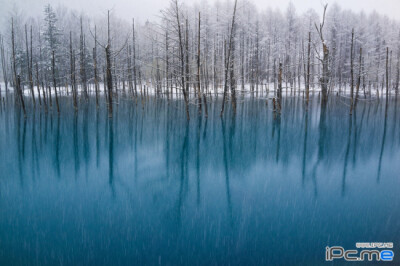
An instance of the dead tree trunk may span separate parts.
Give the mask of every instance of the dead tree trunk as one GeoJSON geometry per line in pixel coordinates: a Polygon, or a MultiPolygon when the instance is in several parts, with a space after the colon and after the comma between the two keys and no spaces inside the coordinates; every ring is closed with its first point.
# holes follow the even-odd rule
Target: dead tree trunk
{"type": "MultiPolygon", "coordinates": [[[[39,63],[40,73],[40,79],[42,80],[41,84],[43,99],[45,106],[45,110],[47,113],[47,105],[46,94],[44,82],[43,77],[43,71],[39,63]]],[[[39,42],[39,62],[43,62],[42,59],[42,52],[41,43],[41,39],[40,30],[38,34],[39,42]]]]}
{"type": "MultiPolygon", "coordinates": [[[[2,65],[3,77],[5,85],[6,95],[8,91],[7,68],[6,60],[4,50],[4,42],[2,37],[0,34],[0,47],[1,61],[2,65]]],[[[1,95],[0,96],[1,99],[1,95]]],[[[1,94],[1,91],[0,93],[1,94]]]]}
{"type": "Polygon", "coordinates": [[[386,54],[386,102],[388,102],[389,92],[389,47],[387,47],[386,54]]]}
{"type": "Polygon", "coordinates": [[[279,112],[281,111],[282,103],[282,71],[283,73],[282,67],[282,63],[279,63],[279,69],[278,80],[278,84],[277,101],[277,107],[279,112]]]}
{"type": "Polygon", "coordinates": [[[33,86],[32,69],[31,69],[32,67],[30,63],[31,62],[29,53],[28,36],[27,30],[27,26],[25,23],[25,35],[26,47],[27,65],[27,72],[29,83],[29,87],[31,92],[33,104],[35,106],[36,104],[34,92],[33,86]]]}
{"type": "Polygon", "coordinates": [[[354,95],[354,57],[353,53],[354,49],[354,27],[352,30],[351,44],[350,59],[350,67],[351,65],[350,73],[351,77],[350,92],[350,114],[352,114],[354,98],[353,99],[354,95]]]}
{"type": "Polygon", "coordinates": [[[77,90],[76,86],[75,69],[75,58],[74,51],[72,47],[72,34],[70,31],[70,73],[71,85],[73,96],[73,102],[75,111],[77,111],[78,107],[77,106],[77,90]]]}
{"type": "Polygon", "coordinates": [[[80,44],[80,75],[82,87],[84,94],[85,98],[88,99],[87,83],[86,76],[85,56],[85,37],[83,33],[83,27],[82,16],[80,21],[81,25],[80,44]]]}
{"type": "Polygon", "coordinates": [[[185,104],[186,110],[187,120],[190,120],[188,97],[188,91],[186,91],[185,82],[185,62],[184,55],[185,57],[183,39],[181,26],[180,22],[179,9],[177,0],[175,0],[175,14],[177,21],[178,32],[179,44],[180,51],[181,71],[181,84],[184,97],[185,104]]]}
{"type": "Polygon", "coordinates": [[[112,75],[111,50],[110,31],[110,27],[109,10],[108,12],[108,38],[107,45],[105,49],[106,53],[106,74],[107,78],[108,96],[108,103],[109,117],[112,117],[113,108],[112,105],[112,90],[113,86],[112,75]]]}
{"type": "Polygon", "coordinates": [[[356,110],[357,105],[358,101],[359,91],[361,84],[362,67],[362,49],[360,46],[360,50],[359,65],[359,71],[357,79],[356,90],[355,101],[354,106],[354,110],[356,110]]]}
{"type": "Polygon", "coordinates": [[[399,48],[397,61],[396,72],[396,77],[395,88],[396,94],[397,94],[399,90],[400,74],[400,50],[399,48]]]}
{"type": "Polygon", "coordinates": [[[329,49],[324,39],[323,34],[323,26],[324,28],[326,10],[328,5],[326,4],[324,7],[323,18],[322,23],[320,23],[319,27],[315,24],[316,29],[318,33],[322,44],[323,52],[323,58],[318,57],[322,64],[322,76],[320,79],[321,86],[322,96],[321,104],[324,105],[327,103],[328,92],[329,76],[330,76],[329,69],[329,49]]]}
{"type": "MultiPolygon", "coordinates": [[[[396,95],[397,95],[399,90],[400,74],[400,45],[399,43],[397,50],[398,48],[397,53],[397,60],[396,73],[395,90],[396,95]]],[[[400,39],[400,36],[399,37],[400,39]]]]}
{"type": "Polygon", "coordinates": [[[99,101],[98,97],[99,91],[98,74],[97,65],[97,38],[96,25],[95,28],[95,44],[93,49],[93,53],[94,73],[95,93],[96,97],[96,108],[100,107],[99,106],[99,101]]]}
{"type": "Polygon", "coordinates": [[[25,105],[23,97],[20,79],[20,77],[21,76],[17,75],[16,64],[15,44],[15,37],[14,28],[13,17],[12,19],[12,27],[11,31],[12,43],[12,52],[13,64],[14,80],[15,88],[16,92],[19,97],[20,102],[23,109],[24,115],[26,118],[26,112],[25,105]]]}
{"type": "Polygon", "coordinates": [[[131,47],[129,44],[127,47],[127,59],[128,77],[128,86],[129,92],[132,97],[134,97],[133,87],[132,72],[132,62],[131,58],[132,56],[131,47]]]}
{"type": "Polygon", "coordinates": [[[230,59],[231,54],[230,56],[232,46],[233,38],[233,32],[235,24],[236,10],[237,4],[237,0],[235,0],[233,15],[232,19],[231,30],[229,41],[229,45],[227,53],[227,56],[225,64],[225,70],[224,87],[223,98],[221,111],[220,116],[222,116],[223,115],[226,97],[227,92],[228,88],[228,74],[230,63],[229,65],[230,59]]]}
{"type": "Polygon", "coordinates": [[[308,106],[309,99],[310,81],[310,64],[311,46],[311,32],[309,32],[308,46],[307,63],[307,69],[306,84],[306,102],[308,106]]]}
{"type": "MultiPolygon", "coordinates": [[[[235,54],[235,42],[234,37],[235,33],[235,29],[233,29],[232,35],[233,33],[233,38],[231,48],[231,58],[229,66],[230,70],[230,83],[232,102],[233,112],[236,113],[236,83],[234,70],[235,54]]],[[[258,93],[258,85],[256,85],[257,91],[258,93]]],[[[257,75],[257,82],[259,81],[257,75]]],[[[258,76],[258,71],[257,74],[258,76]]]]}
{"type": "MultiPolygon", "coordinates": [[[[38,94],[40,107],[42,105],[41,100],[40,88],[39,73],[39,67],[37,61],[36,64],[36,78],[37,90],[38,94]]],[[[45,98],[44,100],[44,105],[45,103],[45,98]]]]}
{"type": "Polygon", "coordinates": [[[166,84],[166,88],[167,98],[169,99],[170,92],[172,96],[172,85],[171,88],[171,93],[169,90],[169,55],[168,57],[169,50],[169,46],[168,37],[169,39],[168,32],[168,27],[169,29],[168,25],[165,34],[166,38],[165,39],[165,72],[166,84]]]}
{"type": "Polygon", "coordinates": [[[132,26],[133,40],[133,48],[132,46],[133,54],[133,72],[134,76],[133,80],[134,84],[134,90],[136,98],[137,96],[137,77],[136,60],[136,49],[135,36],[134,19],[133,20],[132,26]]]}
{"type": "Polygon", "coordinates": [[[53,49],[52,54],[52,67],[53,83],[55,92],[55,96],[57,108],[58,115],[60,112],[58,97],[57,88],[56,82],[56,78],[55,63],[55,53],[53,49]]]}
{"type": "Polygon", "coordinates": [[[200,73],[200,48],[201,28],[201,20],[200,13],[199,11],[198,29],[198,42],[197,61],[197,89],[198,103],[199,113],[201,116],[202,108],[202,97],[201,92],[200,73]]]}
{"type": "Polygon", "coordinates": [[[188,20],[186,17],[186,22],[185,47],[185,61],[186,59],[185,66],[186,84],[186,89],[188,96],[189,99],[190,97],[190,74],[189,55],[189,25],[188,20]]]}

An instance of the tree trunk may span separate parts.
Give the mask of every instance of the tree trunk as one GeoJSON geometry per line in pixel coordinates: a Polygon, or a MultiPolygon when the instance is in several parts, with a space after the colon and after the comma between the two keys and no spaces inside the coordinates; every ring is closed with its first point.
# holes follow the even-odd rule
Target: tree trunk
{"type": "Polygon", "coordinates": [[[26,47],[27,65],[27,71],[29,83],[29,87],[31,92],[33,104],[35,106],[36,104],[35,97],[34,93],[33,84],[32,72],[30,62],[29,48],[28,41],[27,26],[25,23],[25,35],[26,47]]]}
{"type": "Polygon", "coordinates": [[[197,90],[198,101],[199,115],[201,115],[202,109],[202,96],[201,92],[200,73],[200,46],[201,24],[201,20],[200,13],[199,11],[198,29],[198,42],[197,61],[197,90]]]}
{"type": "MultiPolygon", "coordinates": [[[[8,86],[7,71],[7,67],[5,55],[4,50],[4,42],[2,37],[0,35],[0,46],[1,60],[3,73],[3,77],[5,84],[5,88],[7,94],[8,91],[8,86]]],[[[1,99],[1,95],[0,97],[1,99]]]]}
{"type": "Polygon", "coordinates": [[[137,98],[137,77],[136,60],[136,50],[135,37],[134,22],[134,18],[133,20],[132,27],[133,27],[132,31],[133,31],[133,63],[134,84],[134,89],[135,95],[137,98]]]}
{"type": "Polygon", "coordinates": [[[311,32],[309,32],[308,46],[307,61],[307,69],[306,86],[306,102],[308,106],[309,99],[310,81],[310,64],[311,46],[311,32]]]}
{"type": "Polygon", "coordinates": [[[350,105],[350,114],[352,114],[353,106],[354,98],[353,100],[354,94],[354,58],[353,54],[354,48],[354,27],[352,30],[351,46],[350,57],[350,63],[351,67],[350,72],[351,77],[350,92],[350,100],[351,98],[350,105]]]}
{"type": "MultiPolygon", "coordinates": [[[[40,88],[39,73],[39,69],[37,61],[36,63],[36,77],[37,89],[39,101],[39,105],[41,106],[42,104],[41,99],[40,88]]],[[[45,100],[44,98],[44,102],[45,104],[45,100]]]]}
{"type": "Polygon", "coordinates": [[[232,18],[231,31],[229,41],[229,45],[226,58],[225,67],[225,73],[224,88],[222,106],[220,116],[222,116],[223,115],[226,97],[228,86],[228,74],[230,63],[229,65],[230,59],[230,55],[232,46],[233,38],[233,32],[235,24],[236,10],[237,4],[237,0],[235,0],[233,16],[232,18]]]}
{"type": "Polygon", "coordinates": [[[106,74],[107,78],[108,96],[108,103],[109,117],[112,117],[113,109],[112,104],[112,88],[113,86],[112,75],[111,56],[110,45],[107,45],[106,50],[106,74]]]}
{"type": "Polygon", "coordinates": [[[190,120],[188,97],[187,93],[188,93],[185,88],[185,62],[184,55],[185,55],[184,51],[184,47],[182,35],[179,13],[179,9],[177,0],[175,0],[175,8],[177,23],[178,31],[179,45],[180,51],[181,71],[181,84],[184,97],[185,104],[186,110],[187,120],[190,120]]]}
{"type": "Polygon", "coordinates": [[[279,69],[278,80],[278,84],[277,101],[277,107],[279,112],[281,111],[282,103],[282,71],[283,73],[282,67],[282,63],[279,63],[279,69]]]}
{"type": "Polygon", "coordinates": [[[362,67],[362,48],[360,48],[359,66],[359,71],[357,80],[356,89],[356,93],[354,107],[355,112],[356,110],[358,100],[359,92],[359,91],[361,83],[362,67]]]}
{"type": "Polygon", "coordinates": [[[57,108],[58,115],[60,112],[59,103],[58,99],[57,90],[56,80],[55,65],[55,54],[53,49],[52,54],[52,67],[53,83],[55,92],[55,96],[57,108]]]}
{"type": "Polygon", "coordinates": [[[93,50],[93,54],[94,72],[94,80],[95,86],[96,104],[96,108],[100,107],[99,106],[99,87],[98,78],[97,61],[97,34],[96,25],[95,27],[95,44],[93,50]]]}
{"type": "Polygon", "coordinates": [[[386,102],[388,102],[389,92],[389,47],[387,47],[386,54],[386,102]]]}
{"type": "Polygon", "coordinates": [[[14,79],[14,83],[16,92],[19,97],[21,105],[23,109],[24,115],[26,118],[26,112],[25,105],[22,92],[20,81],[20,77],[21,76],[17,75],[16,67],[16,63],[15,44],[15,37],[14,28],[13,17],[12,20],[12,28],[11,32],[12,42],[12,51],[13,65],[14,79]]]}
{"type": "Polygon", "coordinates": [[[80,75],[82,87],[84,94],[85,98],[88,99],[87,83],[86,76],[85,57],[85,38],[83,32],[83,27],[82,16],[80,22],[81,23],[81,27],[80,44],[80,75]]]}
{"type": "Polygon", "coordinates": [[[79,110],[78,109],[77,104],[77,90],[76,86],[75,69],[75,58],[74,51],[72,47],[72,34],[70,31],[70,73],[71,85],[73,97],[73,102],[75,111],[79,110]]]}

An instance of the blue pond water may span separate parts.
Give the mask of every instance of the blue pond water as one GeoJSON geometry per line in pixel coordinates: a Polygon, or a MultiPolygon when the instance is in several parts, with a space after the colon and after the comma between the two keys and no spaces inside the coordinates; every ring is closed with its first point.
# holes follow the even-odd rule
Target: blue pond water
{"type": "Polygon", "coordinates": [[[276,117],[264,100],[249,98],[239,100],[237,113],[234,117],[229,105],[223,120],[219,116],[221,101],[214,99],[210,105],[208,119],[197,117],[195,106],[191,107],[192,120],[186,122],[183,101],[151,98],[137,104],[122,97],[114,107],[114,117],[109,119],[103,101],[97,112],[93,100],[83,104],[75,116],[70,99],[61,99],[61,114],[40,112],[32,113],[25,119],[11,101],[1,108],[0,119],[0,265],[175,265],[252,264],[319,265],[325,263],[325,247],[339,245],[351,250],[357,242],[394,242],[394,253],[400,254],[400,103],[391,99],[385,117],[385,101],[360,102],[352,117],[343,101],[335,96],[330,101],[326,109],[320,109],[317,98],[313,98],[307,113],[302,98],[288,97],[284,99],[282,115],[276,117]]]}

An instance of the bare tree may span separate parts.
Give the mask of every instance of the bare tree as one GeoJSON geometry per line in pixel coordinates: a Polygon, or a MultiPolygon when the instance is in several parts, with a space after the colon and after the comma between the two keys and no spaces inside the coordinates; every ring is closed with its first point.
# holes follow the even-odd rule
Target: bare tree
{"type": "Polygon", "coordinates": [[[352,114],[353,105],[354,99],[353,100],[354,94],[354,54],[353,56],[354,48],[354,27],[352,30],[351,41],[350,60],[350,76],[351,80],[350,89],[350,100],[351,98],[350,105],[350,114],[352,114]]]}
{"type": "Polygon", "coordinates": [[[362,47],[360,47],[359,65],[359,71],[357,79],[356,90],[355,100],[354,105],[354,110],[356,110],[357,104],[358,103],[359,91],[361,85],[362,67],[362,47]]]}
{"type": "MultiPolygon", "coordinates": [[[[12,48],[12,52],[13,66],[12,65],[14,76],[14,84],[16,92],[19,97],[20,102],[23,109],[24,114],[25,118],[27,114],[26,113],[25,105],[23,97],[22,90],[20,82],[20,77],[17,73],[16,59],[15,42],[14,22],[13,18],[12,17],[11,26],[12,48]]],[[[17,96],[16,100],[18,98],[17,96]]]]}
{"type": "MultiPolygon", "coordinates": [[[[35,106],[35,97],[34,93],[33,84],[32,71],[31,60],[30,56],[33,54],[29,55],[28,36],[27,30],[27,26],[25,23],[25,35],[26,47],[27,65],[27,73],[29,82],[29,86],[31,93],[34,106],[35,106]]],[[[32,38],[32,31],[31,33],[31,40],[32,38]]]]}
{"type": "Polygon", "coordinates": [[[53,83],[55,94],[56,103],[57,109],[58,114],[60,114],[60,111],[58,97],[57,89],[56,78],[55,59],[55,53],[53,49],[52,54],[52,69],[53,83]]]}
{"type": "Polygon", "coordinates": [[[327,101],[328,87],[330,75],[329,70],[329,49],[325,40],[323,36],[323,29],[325,22],[326,10],[328,5],[326,4],[324,7],[322,23],[318,26],[315,23],[315,27],[320,38],[320,40],[322,44],[323,54],[323,58],[320,57],[317,50],[316,52],[318,56],[318,60],[322,63],[322,76],[320,79],[322,95],[322,104],[325,104],[327,101]]]}
{"type": "Polygon", "coordinates": [[[226,97],[227,92],[228,88],[228,77],[230,62],[231,54],[233,39],[234,30],[235,24],[236,10],[237,4],[237,0],[235,0],[234,9],[233,13],[231,26],[230,30],[231,30],[229,38],[229,44],[227,52],[226,60],[225,65],[224,86],[223,98],[221,111],[220,116],[222,116],[223,115],[226,97]]]}
{"type": "MultiPolygon", "coordinates": [[[[4,79],[6,94],[8,90],[8,83],[7,66],[5,54],[4,49],[4,43],[3,38],[0,34],[0,50],[1,60],[3,75],[3,79],[4,79]]],[[[1,94],[0,97],[1,99],[1,94]]]]}
{"type": "Polygon", "coordinates": [[[98,77],[97,60],[97,30],[95,25],[95,39],[93,51],[93,59],[94,77],[95,88],[96,102],[96,106],[98,109],[99,105],[99,88],[98,77]]]}
{"type": "Polygon", "coordinates": [[[307,74],[305,80],[306,86],[306,102],[308,106],[309,99],[310,81],[310,65],[311,47],[311,32],[309,32],[308,44],[307,61],[307,74]]]}

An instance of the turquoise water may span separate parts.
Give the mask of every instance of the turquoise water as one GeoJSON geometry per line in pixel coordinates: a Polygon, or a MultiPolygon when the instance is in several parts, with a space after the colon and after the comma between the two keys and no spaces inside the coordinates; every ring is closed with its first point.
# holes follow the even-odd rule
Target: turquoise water
{"type": "Polygon", "coordinates": [[[208,119],[197,117],[195,105],[191,107],[192,119],[187,123],[182,100],[148,98],[144,104],[121,98],[115,106],[113,119],[109,119],[103,101],[97,112],[94,99],[80,107],[78,114],[74,114],[71,99],[61,99],[61,114],[40,112],[32,113],[25,120],[11,100],[0,109],[0,265],[132,265],[157,264],[165,265],[255,264],[315,265],[325,263],[325,247],[339,245],[353,250],[356,242],[394,242],[395,261],[399,262],[400,224],[400,119],[399,102],[391,100],[385,117],[385,102],[360,102],[352,117],[341,98],[332,97],[326,109],[321,110],[315,97],[306,113],[302,98],[285,97],[281,116],[274,115],[271,104],[250,97],[239,100],[236,117],[229,106],[222,120],[219,116],[221,101],[214,99],[210,105],[208,119]]]}

